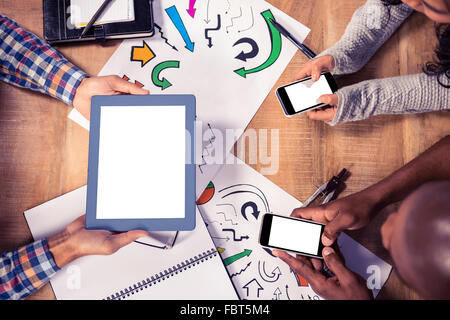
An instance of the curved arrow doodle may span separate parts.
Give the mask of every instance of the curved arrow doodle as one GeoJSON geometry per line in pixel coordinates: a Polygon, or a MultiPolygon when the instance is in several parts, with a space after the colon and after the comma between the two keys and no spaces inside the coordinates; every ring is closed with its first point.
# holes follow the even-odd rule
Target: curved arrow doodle
{"type": "Polygon", "coordinates": [[[258,261],[258,271],[262,279],[267,282],[274,282],[278,281],[278,280],[282,274],[281,271],[278,266],[271,272],[271,276],[268,275],[265,270],[265,261],[263,261],[262,268],[261,267],[261,261],[258,261]]]}
{"type": "Polygon", "coordinates": [[[242,241],[244,239],[249,239],[249,236],[248,235],[239,237],[240,238],[236,238],[236,231],[233,229],[222,229],[223,232],[232,232],[233,234],[233,241],[242,241]]]}
{"type": "Polygon", "coordinates": [[[230,25],[226,27],[226,32],[229,33],[229,28],[233,27],[234,25],[234,20],[237,19],[241,18],[242,16],[242,7],[240,7],[240,12],[239,16],[236,16],[231,18],[231,23],[230,25]]]}
{"type": "Polygon", "coordinates": [[[254,202],[250,201],[244,204],[241,209],[241,213],[244,218],[244,219],[248,221],[246,214],[246,211],[248,207],[250,207],[252,208],[252,212],[251,213],[255,218],[257,220],[259,216],[260,212],[258,209],[257,205],[254,202]]]}
{"type": "Polygon", "coordinates": [[[249,59],[253,58],[257,56],[259,52],[259,48],[257,44],[253,39],[249,38],[242,38],[236,42],[233,46],[233,47],[240,44],[245,43],[249,43],[252,48],[252,50],[250,52],[246,53],[243,51],[237,56],[235,58],[245,62],[249,59]]]}
{"type": "Polygon", "coordinates": [[[165,61],[155,66],[152,72],[152,80],[155,85],[155,86],[159,87],[163,90],[167,89],[169,87],[173,85],[165,78],[159,79],[159,75],[162,70],[169,68],[179,68],[181,62],[177,61],[165,61]]]}
{"type": "Polygon", "coordinates": [[[275,20],[274,16],[270,10],[267,10],[261,13],[267,24],[269,31],[271,39],[272,47],[270,55],[268,59],[261,65],[252,69],[246,70],[243,66],[243,68],[233,71],[244,78],[246,78],[246,75],[258,72],[268,68],[274,64],[280,56],[282,47],[282,40],[280,32],[275,28],[270,20],[275,20]]]}
{"type": "Polygon", "coordinates": [[[227,219],[226,214],[225,216],[225,212],[218,212],[215,214],[223,214],[224,216],[224,221],[228,221],[231,222],[232,225],[238,225],[238,223],[233,223],[235,222],[231,219],[227,219]]]}
{"type": "Polygon", "coordinates": [[[287,283],[285,287],[286,291],[286,295],[288,300],[291,300],[289,295],[288,292],[288,286],[287,283]]]}
{"type": "Polygon", "coordinates": [[[211,48],[213,46],[212,42],[212,38],[208,36],[208,33],[211,31],[216,31],[220,30],[221,26],[221,16],[219,15],[217,16],[218,22],[218,26],[215,28],[209,28],[205,29],[205,39],[209,40],[208,41],[208,47],[211,48]]]}
{"type": "Polygon", "coordinates": [[[219,193],[221,193],[225,191],[226,190],[234,188],[249,187],[254,189],[258,192],[254,192],[246,190],[240,190],[233,192],[231,192],[221,197],[223,199],[234,194],[243,193],[250,193],[254,194],[260,198],[263,203],[265,207],[266,213],[270,213],[270,211],[269,204],[265,195],[262,191],[262,190],[255,186],[250,184],[237,184],[225,188],[220,190],[219,193]]]}

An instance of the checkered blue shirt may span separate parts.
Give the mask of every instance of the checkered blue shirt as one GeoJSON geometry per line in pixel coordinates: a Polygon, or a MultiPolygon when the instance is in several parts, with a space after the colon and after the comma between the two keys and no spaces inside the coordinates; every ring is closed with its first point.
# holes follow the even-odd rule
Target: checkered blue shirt
{"type": "MultiPolygon", "coordinates": [[[[20,87],[27,88],[47,94],[71,105],[77,88],[81,82],[87,75],[72,64],[53,48],[33,34],[25,30],[12,20],[0,15],[0,79],[6,82],[20,87]]],[[[46,240],[40,240],[29,245],[0,255],[0,299],[21,299],[29,295],[44,285],[56,272],[58,268],[49,250],[46,240]]]]}
{"type": "Polygon", "coordinates": [[[76,90],[81,82],[87,75],[67,60],[58,52],[45,42],[40,39],[35,35],[25,30],[14,21],[4,16],[0,15],[0,79],[11,84],[21,87],[27,88],[47,94],[60,100],[71,106],[76,90]]]}

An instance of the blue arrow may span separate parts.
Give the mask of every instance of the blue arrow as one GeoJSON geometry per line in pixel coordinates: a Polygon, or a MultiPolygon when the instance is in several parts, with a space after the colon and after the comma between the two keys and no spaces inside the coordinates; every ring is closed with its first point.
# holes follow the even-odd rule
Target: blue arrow
{"type": "Polygon", "coordinates": [[[165,9],[166,12],[169,16],[175,26],[178,30],[183,39],[186,44],[185,48],[191,51],[192,52],[194,52],[194,44],[191,40],[184,24],[176,7],[174,6],[165,9]]]}

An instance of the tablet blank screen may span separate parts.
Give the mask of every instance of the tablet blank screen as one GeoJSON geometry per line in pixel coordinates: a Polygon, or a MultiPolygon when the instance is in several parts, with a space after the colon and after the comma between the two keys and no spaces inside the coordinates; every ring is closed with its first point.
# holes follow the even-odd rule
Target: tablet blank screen
{"type": "Polygon", "coordinates": [[[185,171],[186,133],[185,128],[186,114],[186,106],[123,106],[117,107],[101,106],[98,171],[97,202],[96,219],[142,219],[185,218],[185,171]]]}

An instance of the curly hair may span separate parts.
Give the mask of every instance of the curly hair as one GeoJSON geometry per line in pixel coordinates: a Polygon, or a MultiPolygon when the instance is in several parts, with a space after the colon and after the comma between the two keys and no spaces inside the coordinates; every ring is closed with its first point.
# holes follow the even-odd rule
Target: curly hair
{"type": "MultiPolygon", "coordinates": [[[[446,88],[450,88],[450,24],[436,24],[435,29],[436,35],[438,39],[438,45],[435,50],[436,58],[432,61],[427,62],[422,68],[425,73],[429,75],[433,75],[437,77],[439,84],[446,88]],[[446,78],[449,84],[445,84],[443,80],[446,78]]],[[[381,0],[386,5],[398,5],[403,2],[399,0],[381,0]]]]}

